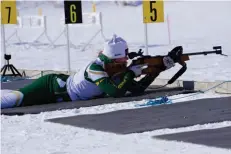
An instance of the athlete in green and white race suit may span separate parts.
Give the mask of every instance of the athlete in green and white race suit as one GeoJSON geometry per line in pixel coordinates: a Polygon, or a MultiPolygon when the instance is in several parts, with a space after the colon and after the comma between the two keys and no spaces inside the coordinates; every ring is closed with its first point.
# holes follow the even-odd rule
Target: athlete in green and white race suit
{"type": "Polygon", "coordinates": [[[111,40],[105,42],[104,49],[99,55],[96,60],[92,61],[84,68],[77,73],[73,75],[57,74],[50,74],[40,77],[30,84],[24,87],[17,90],[7,90],[5,89],[1,90],[1,108],[10,108],[22,106],[27,106],[60,102],[66,101],[66,102],[70,101],[85,100],[93,99],[99,97],[103,97],[107,96],[112,97],[119,97],[124,96],[127,91],[129,91],[132,93],[142,93],[154,80],[159,74],[161,72],[174,66],[175,65],[173,61],[170,57],[166,57],[163,61],[165,66],[158,72],[152,74],[148,74],[139,81],[133,80],[137,77],[140,76],[144,65],[138,65],[130,67],[127,71],[120,75],[120,79],[113,79],[105,70],[105,65],[109,63],[126,63],[128,59],[127,56],[128,46],[125,40],[120,37],[114,36],[111,40]]]}

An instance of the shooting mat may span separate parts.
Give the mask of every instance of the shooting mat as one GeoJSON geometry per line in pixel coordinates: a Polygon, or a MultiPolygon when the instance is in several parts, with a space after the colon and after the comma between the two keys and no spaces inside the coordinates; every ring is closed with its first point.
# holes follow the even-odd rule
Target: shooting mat
{"type": "MultiPolygon", "coordinates": [[[[150,86],[150,88],[146,90],[144,94],[138,96],[126,95],[125,97],[117,98],[109,98],[111,97],[105,98],[101,98],[90,100],[79,101],[69,102],[64,102],[51,104],[39,105],[30,106],[7,109],[1,109],[1,114],[10,115],[15,115],[32,114],[36,114],[42,112],[59,110],[64,109],[72,109],[76,108],[94,106],[99,105],[116,103],[132,101],[136,101],[144,99],[151,99],[162,96],[166,95],[170,95],[168,96],[184,93],[188,93],[189,91],[187,91],[182,88],[183,87],[164,88],[157,90],[152,88],[156,88],[158,86],[150,86]]],[[[4,83],[2,83],[1,88],[2,89],[17,89],[33,82],[33,80],[19,80],[21,81],[16,81],[4,83]]],[[[192,91],[190,91],[190,92],[194,92],[192,91]]]]}
{"type": "Polygon", "coordinates": [[[197,144],[201,144],[203,145],[216,147],[220,148],[224,148],[231,149],[231,127],[222,127],[224,128],[210,129],[201,130],[186,132],[178,133],[165,135],[157,136],[153,136],[153,138],[157,138],[167,140],[176,141],[180,141],[197,144]]]}
{"type": "Polygon", "coordinates": [[[118,134],[123,134],[138,133],[160,129],[167,128],[176,128],[190,126],[198,124],[203,124],[216,122],[220,122],[228,120],[231,120],[231,97],[226,97],[222,98],[204,99],[190,101],[181,103],[176,103],[168,105],[164,105],[133,109],[119,110],[117,111],[99,114],[94,114],[80,115],[68,117],[51,119],[47,121],[68,125],[90,129],[101,131],[110,132],[118,134]]]}

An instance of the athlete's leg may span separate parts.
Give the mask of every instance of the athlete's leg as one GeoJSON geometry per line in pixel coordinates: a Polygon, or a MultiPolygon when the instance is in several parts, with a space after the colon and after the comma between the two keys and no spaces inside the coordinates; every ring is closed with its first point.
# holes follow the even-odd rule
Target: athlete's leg
{"type": "Polygon", "coordinates": [[[2,89],[1,92],[1,109],[10,108],[16,107],[20,106],[21,103],[23,98],[23,93],[22,93],[19,91],[12,90],[2,89]]]}
{"type": "Polygon", "coordinates": [[[29,85],[23,88],[22,88],[18,90],[24,94],[24,98],[22,104],[22,106],[36,105],[43,104],[55,103],[60,101],[64,101],[66,99],[60,100],[60,96],[63,97],[65,96],[66,97],[66,85],[66,81],[69,76],[68,75],[60,74],[49,74],[39,78],[29,85]],[[61,94],[65,94],[65,95],[63,95],[61,94]]]}
{"type": "Polygon", "coordinates": [[[54,78],[56,74],[47,74],[49,75],[45,75],[35,80],[35,81],[28,85],[18,90],[24,94],[24,98],[22,104],[22,106],[38,105],[43,104],[54,103],[55,101],[52,87],[53,81],[54,78]]]}

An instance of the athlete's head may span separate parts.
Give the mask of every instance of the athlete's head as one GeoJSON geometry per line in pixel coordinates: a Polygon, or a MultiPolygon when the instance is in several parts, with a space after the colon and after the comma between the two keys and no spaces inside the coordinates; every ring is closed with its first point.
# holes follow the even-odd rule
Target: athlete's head
{"type": "Polygon", "coordinates": [[[128,53],[128,46],[126,41],[120,37],[119,37],[115,35],[113,35],[113,38],[106,42],[105,41],[104,48],[104,49],[102,53],[103,54],[109,58],[110,59],[117,63],[126,63],[128,59],[127,55],[128,53]]]}

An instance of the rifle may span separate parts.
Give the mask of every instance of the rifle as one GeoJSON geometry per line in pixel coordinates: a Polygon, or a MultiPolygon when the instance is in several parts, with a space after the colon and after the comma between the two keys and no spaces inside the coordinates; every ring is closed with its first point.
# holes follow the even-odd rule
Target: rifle
{"type": "MultiPolygon", "coordinates": [[[[132,61],[130,65],[129,66],[145,64],[147,64],[148,67],[144,69],[143,68],[142,74],[146,74],[153,73],[153,71],[165,70],[165,67],[163,63],[163,57],[168,56],[166,55],[160,56],[162,55],[153,56],[147,55],[143,55],[142,49],[140,49],[138,53],[134,52],[132,52],[128,54],[129,59],[132,59],[132,61]],[[133,59],[137,57],[140,57],[136,59],[133,59]]],[[[178,46],[174,48],[168,53],[169,57],[170,55],[173,51],[176,52],[177,52],[177,57],[173,59],[175,63],[179,63],[182,67],[181,68],[168,82],[168,84],[171,84],[177,79],[187,70],[187,66],[186,61],[190,60],[189,56],[199,55],[218,54],[225,56],[228,56],[223,54],[222,53],[222,47],[220,46],[215,46],[213,47],[213,51],[208,51],[189,53],[183,54],[183,50],[182,46],[178,46]]],[[[117,64],[113,64],[111,65],[107,65],[106,70],[108,70],[109,74],[111,73],[112,74],[116,72],[122,72],[127,70],[127,66],[125,69],[124,65],[117,64]]]]}

